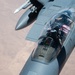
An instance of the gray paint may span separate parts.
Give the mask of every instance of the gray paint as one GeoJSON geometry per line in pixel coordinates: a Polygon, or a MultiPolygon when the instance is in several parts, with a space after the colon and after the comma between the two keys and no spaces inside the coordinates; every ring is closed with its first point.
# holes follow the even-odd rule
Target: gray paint
{"type": "Polygon", "coordinates": [[[26,38],[27,39],[31,41],[33,41],[36,42],[41,34],[41,33],[45,25],[46,25],[47,22],[56,14],[57,14],[58,11],[61,10],[59,7],[57,10],[55,10],[51,8],[48,8],[50,4],[47,4],[46,6],[43,7],[43,9],[40,11],[39,15],[38,15],[39,17],[37,19],[35,23],[29,32],[26,38]],[[38,37],[36,37],[36,33],[38,37]],[[38,28],[36,27],[37,24],[38,28]],[[39,30],[37,31],[37,30],[39,30]],[[38,32],[38,31],[40,31],[38,32]],[[34,34],[32,35],[32,34],[34,34]],[[46,7],[46,8],[45,7],[46,7]],[[45,9],[44,9],[45,8],[45,9]],[[34,27],[35,27],[35,28],[34,27]],[[34,31],[35,31],[35,32],[34,31]],[[38,33],[38,34],[37,33],[38,33]],[[33,36],[34,35],[34,36],[33,36]]]}
{"type": "MultiPolygon", "coordinates": [[[[32,41],[36,42],[38,39],[39,35],[40,37],[42,30],[44,27],[47,22],[56,14],[60,11],[64,9],[71,7],[69,6],[73,7],[71,5],[73,4],[70,4],[74,2],[74,0],[64,0],[66,1],[60,0],[56,0],[53,2],[49,2],[45,4],[45,6],[40,10],[42,11],[40,11],[35,23],[28,34],[26,38],[27,39],[31,41],[32,41]],[[40,27],[39,29],[38,27],[38,29],[39,33],[37,34],[38,37],[35,37],[36,35],[34,32],[34,26],[37,24],[38,25],[40,25],[40,27]],[[40,29],[41,28],[41,24],[42,25],[44,25],[42,28],[42,29],[40,29]],[[33,33],[34,36],[32,36],[33,33]]],[[[37,30],[36,26],[35,29],[36,31],[35,32],[36,32],[38,31],[37,30]]]]}
{"type": "Polygon", "coordinates": [[[34,75],[51,75],[49,74],[54,75],[58,75],[59,71],[59,65],[57,59],[53,60],[53,62],[51,62],[48,64],[44,64],[39,62],[33,61],[31,59],[31,55],[28,60],[22,70],[20,74],[21,75],[30,75],[30,73],[33,73],[31,75],[33,74],[34,75]]]}
{"type": "MultiPolygon", "coordinates": [[[[75,0],[63,0],[65,1],[61,0],[56,0],[53,2],[49,2],[47,3],[48,0],[45,0],[41,1],[43,0],[38,1],[44,4],[45,4],[44,6],[39,13],[39,14],[36,21],[34,25],[31,29],[27,37],[27,39],[33,41],[37,41],[43,29],[44,28],[46,23],[50,20],[51,20],[51,19],[53,16],[59,14],[57,13],[61,13],[59,11],[65,10],[69,10],[69,8],[74,8],[75,10],[75,6],[74,3],[75,5],[75,0]],[[46,4],[44,3],[46,2],[46,4]]],[[[32,59],[32,55],[31,54],[28,60],[22,70],[20,74],[21,75],[59,75],[59,68],[60,68],[57,58],[53,59],[55,60],[50,61],[50,63],[48,64],[40,63],[42,62],[32,61],[31,57],[32,59]]],[[[65,53],[67,53],[65,55],[66,57],[62,64],[60,65],[64,66],[64,65],[72,51],[75,45],[75,38],[74,40],[75,36],[75,33],[74,35],[75,29],[75,19],[74,21],[74,25],[70,31],[63,45],[65,53]]],[[[75,18],[74,16],[73,19],[75,18]]],[[[75,12],[74,10],[73,12],[75,12]]],[[[25,17],[24,15],[23,17],[25,17]]],[[[21,20],[23,20],[22,18],[21,20]]],[[[27,15],[28,17],[28,14],[27,15]]]]}
{"type": "Polygon", "coordinates": [[[66,50],[66,55],[67,57],[65,58],[68,58],[72,51],[75,45],[75,33],[74,35],[75,31],[75,24],[73,24],[73,26],[67,37],[65,43],[64,41],[64,46],[66,50]]]}

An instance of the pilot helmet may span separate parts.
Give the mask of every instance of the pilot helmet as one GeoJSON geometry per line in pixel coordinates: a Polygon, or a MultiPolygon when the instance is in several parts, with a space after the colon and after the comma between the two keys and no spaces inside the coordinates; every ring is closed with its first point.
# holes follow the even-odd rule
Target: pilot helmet
{"type": "Polygon", "coordinates": [[[68,11],[64,11],[62,14],[62,16],[69,18],[71,18],[71,13],[68,9],[68,11]]]}

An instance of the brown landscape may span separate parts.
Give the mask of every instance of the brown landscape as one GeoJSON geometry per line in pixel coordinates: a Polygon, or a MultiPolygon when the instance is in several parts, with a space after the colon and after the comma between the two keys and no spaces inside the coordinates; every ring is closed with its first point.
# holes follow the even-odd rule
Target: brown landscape
{"type": "MultiPolygon", "coordinates": [[[[19,75],[20,72],[29,56],[34,48],[34,42],[32,42],[25,40],[25,38],[28,32],[32,26],[32,25],[24,29],[17,31],[15,31],[15,27],[17,22],[20,17],[24,12],[26,10],[23,10],[16,14],[13,13],[17,7],[18,8],[21,4],[22,5],[25,0],[0,0],[0,75],[19,75]]],[[[74,49],[70,57],[69,58],[69,59],[65,65],[61,73],[59,74],[62,75],[75,75],[75,51],[74,49]]]]}

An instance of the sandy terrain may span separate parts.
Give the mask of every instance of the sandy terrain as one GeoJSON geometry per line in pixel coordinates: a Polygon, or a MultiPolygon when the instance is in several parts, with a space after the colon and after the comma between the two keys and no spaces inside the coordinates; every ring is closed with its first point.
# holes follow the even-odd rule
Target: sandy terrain
{"type": "MultiPolygon", "coordinates": [[[[32,42],[26,41],[25,38],[28,32],[31,27],[31,26],[28,27],[24,29],[19,31],[15,31],[15,27],[17,22],[19,18],[25,10],[23,10],[17,14],[16,15],[14,14],[13,13],[15,9],[21,5],[24,1],[25,0],[0,0],[0,75],[19,75],[20,72],[22,68],[30,54],[34,47],[34,43],[32,42]]],[[[75,75],[75,51],[73,51],[70,57],[62,71],[60,75],[75,75]]]]}

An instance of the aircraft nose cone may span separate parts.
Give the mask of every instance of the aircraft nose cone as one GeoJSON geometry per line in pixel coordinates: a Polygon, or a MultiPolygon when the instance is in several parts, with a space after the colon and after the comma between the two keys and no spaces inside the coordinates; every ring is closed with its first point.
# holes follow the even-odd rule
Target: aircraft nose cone
{"type": "Polygon", "coordinates": [[[15,29],[16,30],[20,30],[22,28],[20,24],[16,26],[15,29]]]}
{"type": "Polygon", "coordinates": [[[19,30],[25,27],[26,25],[27,24],[23,24],[19,23],[21,24],[17,24],[15,28],[15,30],[19,30]]]}
{"type": "Polygon", "coordinates": [[[35,12],[33,14],[29,8],[21,17],[18,22],[16,26],[15,30],[19,30],[28,26],[36,19],[37,15],[35,12]]]}
{"type": "Polygon", "coordinates": [[[24,26],[25,24],[20,23],[16,25],[15,30],[19,30],[23,28],[24,28],[24,26]]]}
{"type": "Polygon", "coordinates": [[[28,24],[29,17],[25,17],[23,18],[24,17],[20,18],[20,19],[17,24],[15,28],[15,30],[19,30],[27,26],[28,24]]]}

